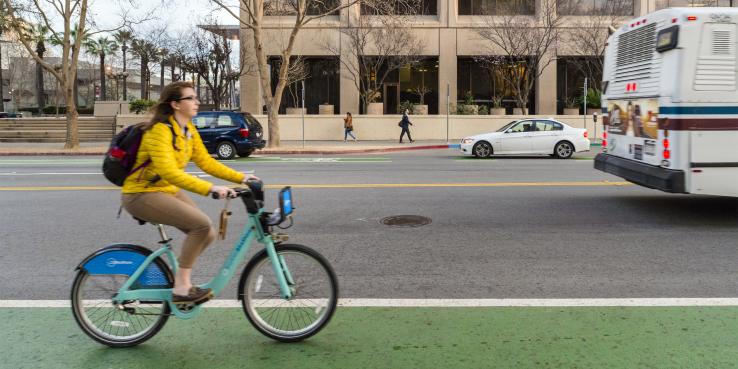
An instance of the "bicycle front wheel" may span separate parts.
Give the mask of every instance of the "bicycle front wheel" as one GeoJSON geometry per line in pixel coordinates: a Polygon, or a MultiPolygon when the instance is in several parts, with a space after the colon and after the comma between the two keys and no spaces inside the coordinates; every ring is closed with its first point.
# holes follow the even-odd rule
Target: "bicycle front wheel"
{"type": "Polygon", "coordinates": [[[275,245],[277,253],[283,261],[293,282],[289,284],[292,292],[292,298],[288,300],[281,297],[280,290],[271,260],[265,250],[254,256],[245,268],[239,284],[239,293],[245,314],[254,327],[263,334],[273,339],[284,342],[300,341],[317,333],[329,322],[336,309],[338,297],[338,283],[332,267],[319,253],[304,245],[275,245]]]}

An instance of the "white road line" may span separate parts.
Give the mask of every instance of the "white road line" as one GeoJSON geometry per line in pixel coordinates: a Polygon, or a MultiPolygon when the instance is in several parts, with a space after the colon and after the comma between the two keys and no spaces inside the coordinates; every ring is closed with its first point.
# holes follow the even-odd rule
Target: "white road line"
{"type": "MultiPolygon", "coordinates": [[[[689,307],[712,306],[738,306],[738,298],[603,298],[581,299],[382,299],[348,298],[339,300],[339,306],[346,307],[689,307]]],[[[0,308],[70,308],[69,300],[0,300],[0,308]]],[[[217,299],[209,302],[204,306],[218,308],[241,308],[241,301],[217,299]]]]}

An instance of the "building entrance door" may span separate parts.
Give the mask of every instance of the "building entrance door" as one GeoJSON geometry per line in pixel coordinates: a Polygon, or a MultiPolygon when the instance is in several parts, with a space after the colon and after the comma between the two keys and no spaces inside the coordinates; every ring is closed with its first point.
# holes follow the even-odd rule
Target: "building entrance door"
{"type": "Polygon", "coordinates": [[[399,83],[384,83],[384,98],[383,102],[384,106],[384,114],[398,114],[398,107],[400,103],[400,98],[399,83]]]}

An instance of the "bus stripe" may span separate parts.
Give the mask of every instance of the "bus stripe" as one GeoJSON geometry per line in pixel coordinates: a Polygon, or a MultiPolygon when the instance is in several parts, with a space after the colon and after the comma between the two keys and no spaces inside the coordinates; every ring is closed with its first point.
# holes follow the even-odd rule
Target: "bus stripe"
{"type": "Polygon", "coordinates": [[[715,131],[738,130],[738,118],[720,119],[713,119],[695,118],[689,119],[679,118],[675,119],[669,118],[659,118],[658,121],[659,129],[664,130],[706,130],[715,131]]]}
{"type": "Polygon", "coordinates": [[[659,115],[718,115],[733,114],[738,115],[738,106],[723,106],[703,107],[675,106],[665,107],[659,107],[659,115]]]}

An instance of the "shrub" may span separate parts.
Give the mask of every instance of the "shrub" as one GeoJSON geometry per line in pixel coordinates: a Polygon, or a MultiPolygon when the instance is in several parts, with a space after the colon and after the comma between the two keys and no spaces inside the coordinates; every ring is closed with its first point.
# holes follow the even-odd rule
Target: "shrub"
{"type": "Polygon", "coordinates": [[[479,115],[489,115],[489,110],[488,106],[484,105],[483,105],[479,107],[478,112],[479,115]]]}
{"type": "Polygon", "coordinates": [[[406,100],[406,101],[401,102],[399,106],[398,105],[399,111],[400,115],[401,114],[406,110],[408,110],[409,114],[413,114],[414,112],[414,108],[415,104],[411,102],[406,100]]]}
{"type": "Polygon", "coordinates": [[[129,104],[129,109],[136,114],[140,114],[144,113],[154,106],[156,102],[152,100],[144,99],[138,99],[136,100],[132,100],[129,104]]]}

